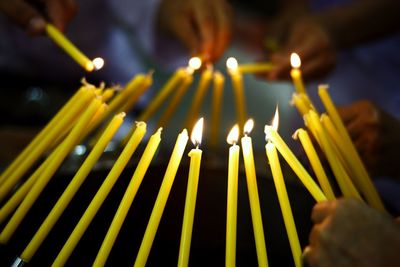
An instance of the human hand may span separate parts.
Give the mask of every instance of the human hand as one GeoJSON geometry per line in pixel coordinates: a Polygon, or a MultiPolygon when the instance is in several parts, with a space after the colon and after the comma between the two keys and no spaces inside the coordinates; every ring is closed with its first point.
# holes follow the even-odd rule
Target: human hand
{"type": "Polygon", "coordinates": [[[292,25],[286,41],[280,50],[272,54],[270,59],[274,67],[270,72],[266,73],[264,77],[270,80],[279,80],[290,79],[289,73],[291,68],[290,61],[290,57],[291,53],[296,52],[300,56],[302,63],[301,67],[303,78],[307,80],[325,75],[327,73],[334,67],[336,60],[336,52],[332,41],[329,35],[322,25],[320,24],[314,19],[306,17],[290,24],[292,25]]]}
{"type": "Polygon", "coordinates": [[[163,0],[160,6],[159,13],[159,24],[161,29],[172,34],[180,40],[189,50],[190,54],[200,55],[206,61],[214,61],[222,55],[229,42],[231,34],[231,24],[230,20],[231,14],[231,10],[229,4],[224,0],[163,0]]]}
{"type": "Polygon", "coordinates": [[[331,266],[340,267],[349,266],[354,267],[361,266],[365,267],[390,266],[400,266],[400,259],[398,252],[400,245],[400,226],[393,221],[388,215],[381,213],[354,199],[339,199],[341,200],[323,202],[316,204],[313,209],[311,218],[315,225],[312,229],[309,239],[310,244],[304,249],[304,259],[309,266],[331,266]]]}
{"type": "Polygon", "coordinates": [[[371,173],[375,175],[388,175],[394,177],[400,178],[400,172],[398,168],[400,161],[397,154],[400,144],[400,121],[379,108],[371,102],[366,100],[362,100],[353,103],[347,106],[338,108],[339,113],[360,155],[371,173]]]}
{"type": "Polygon", "coordinates": [[[44,33],[46,21],[53,23],[58,28],[63,31],[68,23],[74,15],[77,9],[77,6],[74,0],[37,0],[33,1],[27,0],[0,0],[0,11],[2,12],[31,35],[36,35],[44,33]]]}

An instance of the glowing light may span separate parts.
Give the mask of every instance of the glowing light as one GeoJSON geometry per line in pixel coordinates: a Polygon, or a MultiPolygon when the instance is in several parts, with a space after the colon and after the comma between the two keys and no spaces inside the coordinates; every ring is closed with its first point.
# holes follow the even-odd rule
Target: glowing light
{"type": "Polygon", "coordinates": [[[229,57],[226,62],[226,67],[227,65],[228,70],[232,71],[236,71],[238,68],[238,64],[237,60],[233,57],[229,57]]]}
{"type": "Polygon", "coordinates": [[[197,122],[193,128],[191,135],[191,139],[192,143],[196,146],[200,145],[202,140],[202,135],[204,120],[203,118],[200,118],[197,122]]]}
{"type": "Polygon", "coordinates": [[[189,60],[188,65],[189,67],[194,70],[198,70],[202,65],[202,60],[198,57],[193,57],[189,60]]]}
{"type": "Polygon", "coordinates": [[[252,130],[254,126],[254,121],[251,119],[250,119],[245,123],[244,128],[244,133],[245,135],[249,134],[252,130]]]}
{"type": "Polygon", "coordinates": [[[234,124],[234,126],[229,133],[227,137],[227,143],[232,145],[236,143],[237,143],[239,136],[239,127],[237,123],[235,126],[234,124]]]}
{"type": "Polygon", "coordinates": [[[294,68],[300,68],[301,64],[301,60],[298,54],[296,53],[292,53],[290,58],[291,66],[294,68]]]}
{"type": "Polygon", "coordinates": [[[271,128],[275,130],[276,131],[278,131],[279,121],[279,110],[277,105],[274,117],[271,123],[271,125],[265,125],[265,127],[264,131],[266,135],[266,141],[269,141],[269,128],[271,128]]]}
{"type": "Polygon", "coordinates": [[[98,57],[92,60],[92,64],[94,65],[94,69],[97,70],[101,69],[104,65],[105,63],[103,59],[104,58],[98,57]]]}

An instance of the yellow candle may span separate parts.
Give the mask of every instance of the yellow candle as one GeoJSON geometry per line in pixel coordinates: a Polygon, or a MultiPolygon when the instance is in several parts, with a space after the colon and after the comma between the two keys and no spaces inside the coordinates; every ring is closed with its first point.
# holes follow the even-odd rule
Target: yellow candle
{"type": "Polygon", "coordinates": [[[58,200],[41,225],[38,230],[21,255],[21,258],[26,262],[30,261],[59,218],[74,196],[90,172],[95,164],[102,154],[104,150],[123,122],[124,113],[120,113],[114,117],[105,130],[96,144],[72,179],[68,186],[58,200]]]}
{"type": "Polygon", "coordinates": [[[51,24],[47,23],[46,26],[46,32],[49,37],[61,48],[68,54],[80,65],[88,71],[90,72],[94,70],[96,68],[95,67],[92,61],[88,58],[74,45],[55,27],[51,24]]]}
{"type": "Polygon", "coordinates": [[[42,135],[36,143],[35,141],[34,147],[28,148],[26,153],[24,152],[22,153],[25,157],[18,161],[18,166],[15,166],[14,171],[5,176],[4,181],[0,188],[0,201],[3,200],[10,191],[15,185],[26,173],[32,166],[43,154],[50,146],[57,137],[62,133],[64,129],[73,124],[73,121],[77,118],[79,113],[85,108],[86,108],[89,101],[94,98],[94,94],[93,89],[89,89],[84,91],[83,95],[80,95],[79,99],[71,104],[70,111],[63,112],[64,117],[60,117],[60,121],[54,123],[53,127],[45,131],[46,135],[42,135]]]}
{"type": "Polygon", "coordinates": [[[300,93],[293,93],[292,95],[291,104],[295,106],[301,115],[303,116],[308,113],[309,109],[310,109],[303,100],[300,96],[300,93]]]}
{"type": "Polygon", "coordinates": [[[124,105],[117,111],[122,112],[126,112],[130,111],[140,98],[149,88],[152,85],[153,81],[152,76],[153,72],[149,72],[145,77],[142,83],[138,86],[136,90],[133,90],[133,91],[128,97],[124,105]]]}
{"type": "Polygon", "coordinates": [[[319,86],[319,95],[325,107],[335,126],[339,132],[345,144],[346,154],[348,154],[350,161],[350,166],[353,171],[356,175],[359,182],[359,186],[368,202],[371,206],[381,211],[385,211],[385,208],[381,199],[360,157],[351,139],[330,96],[327,89],[327,86],[321,85],[323,86],[319,86]]]}
{"type": "Polygon", "coordinates": [[[186,197],[185,204],[183,221],[179,252],[178,263],[178,267],[183,267],[188,266],[192,233],[194,216],[195,212],[197,193],[198,184],[202,154],[202,150],[198,148],[201,142],[202,137],[203,123],[203,118],[201,118],[195,125],[192,132],[191,137],[192,142],[196,147],[189,152],[188,156],[191,158],[190,163],[189,174],[186,197]]]}
{"type": "Polygon", "coordinates": [[[301,62],[300,58],[297,53],[292,53],[291,56],[291,61],[292,69],[290,73],[291,76],[296,90],[296,92],[301,93],[306,93],[306,92],[302,78],[300,67],[301,66],[301,62]]]}
{"type": "Polygon", "coordinates": [[[0,243],[4,244],[8,242],[23,219],[42,191],[63,161],[76,144],[81,134],[96,111],[101,104],[101,100],[95,99],[92,102],[70,133],[60,146],[59,152],[55,155],[53,160],[48,164],[36,181],[7,224],[0,234],[0,243]]]}
{"type": "Polygon", "coordinates": [[[199,114],[204,97],[208,89],[213,76],[213,72],[212,67],[210,67],[205,70],[204,70],[202,74],[197,88],[196,89],[194,97],[193,95],[193,100],[187,115],[187,116],[185,124],[186,128],[193,127],[195,120],[195,119],[199,114]]]}
{"type": "Polygon", "coordinates": [[[144,267],[146,263],[160,221],[173,183],[182,157],[188,140],[188,134],[185,128],[178,136],[175,146],[171,155],[170,160],[168,165],[156,200],[143,238],[134,266],[137,267],[141,266],[144,267]]]}
{"type": "Polygon", "coordinates": [[[302,267],[301,256],[301,248],[297,232],[293,215],[287,192],[285,184],[279,161],[278,154],[274,145],[269,141],[266,146],[266,152],[269,162],[271,170],[281,209],[290,245],[294,262],[296,267],[302,267]]]}
{"type": "Polygon", "coordinates": [[[115,89],[113,88],[109,88],[105,89],[101,96],[104,103],[108,102],[111,98],[112,99],[115,94],[115,89]]]}
{"type": "MultiPolygon", "coordinates": [[[[273,143],[292,169],[296,174],[313,197],[318,202],[327,200],[327,198],[313,179],[305,169],[297,158],[277,132],[273,126],[267,125],[265,127],[265,132],[267,140],[269,140],[273,143]]],[[[278,124],[279,117],[278,112],[278,108],[275,114],[274,123],[278,124]]],[[[274,127],[277,128],[277,126],[274,127]]]]}
{"type": "Polygon", "coordinates": [[[246,115],[246,103],[244,93],[243,79],[242,75],[238,69],[238,64],[236,59],[232,57],[227,59],[226,66],[227,64],[228,71],[231,77],[234,92],[236,108],[238,122],[240,130],[242,130],[244,126],[246,115]]]}
{"type": "Polygon", "coordinates": [[[321,162],[316,151],[308,134],[305,130],[300,128],[295,132],[294,137],[295,139],[299,139],[304,149],[313,169],[321,187],[321,188],[328,200],[332,200],[335,199],[335,196],[321,162]]]}
{"type": "Polygon", "coordinates": [[[89,205],[66,242],[56,258],[52,266],[64,266],[66,262],[94,217],[108,195],[120,175],[124,169],[129,160],[141,141],[146,132],[146,123],[142,122],[138,122],[135,130],[128,143],[123,150],[107,176],[96,194],[89,205]]]}
{"type": "Polygon", "coordinates": [[[265,242],[264,232],[259,199],[256,174],[254,160],[252,144],[252,140],[248,135],[251,131],[253,127],[253,120],[249,120],[245,125],[244,132],[245,136],[241,138],[242,152],[245,165],[246,178],[250,204],[253,227],[258,263],[259,266],[268,266],[267,254],[265,242]]]}
{"type": "Polygon", "coordinates": [[[357,190],[354,186],[351,180],[344,167],[338,159],[338,153],[334,150],[333,145],[329,140],[328,136],[325,130],[320,121],[318,115],[312,110],[304,117],[307,127],[315,129],[311,132],[315,133],[320,141],[322,150],[323,150],[335,176],[339,186],[344,196],[349,197],[354,197],[362,201],[362,199],[357,190]]]}
{"type": "Polygon", "coordinates": [[[239,71],[242,73],[260,73],[272,71],[273,67],[272,63],[268,62],[255,62],[257,63],[244,64],[240,64],[238,67],[239,71]]]}
{"type": "Polygon", "coordinates": [[[236,245],[237,223],[237,207],[238,185],[239,159],[240,148],[236,144],[238,140],[239,136],[239,130],[238,125],[235,125],[230,132],[227,138],[227,142],[232,145],[229,150],[228,177],[227,204],[226,232],[226,243],[225,266],[236,266],[236,245]]]}
{"type": "Polygon", "coordinates": [[[222,99],[225,79],[223,75],[218,71],[217,70],[214,74],[213,83],[213,97],[212,101],[211,122],[210,145],[215,148],[217,146],[218,142],[218,135],[220,127],[220,120],[221,114],[220,114],[222,106],[222,99]]]}
{"type": "Polygon", "coordinates": [[[104,266],[115,241],[119,233],[128,212],[139,188],[144,177],[158,147],[160,143],[161,139],[161,134],[162,128],[159,128],[157,132],[152,135],[148,143],[138,164],[124,195],[118,208],[100,249],[92,266],[104,266]]]}
{"type": "Polygon", "coordinates": [[[126,102],[129,97],[129,96],[133,95],[135,91],[140,90],[138,89],[142,86],[146,79],[146,75],[142,74],[137,74],[127,83],[123,89],[123,90],[119,91],[117,95],[111,100],[109,104],[109,108],[110,112],[115,112],[119,110],[122,110],[122,108],[126,102]]]}
{"type": "Polygon", "coordinates": [[[16,168],[20,166],[27,156],[27,155],[32,153],[32,151],[41,141],[55,126],[57,124],[67,115],[74,106],[76,106],[77,101],[83,97],[88,89],[85,87],[81,87],[67,102],[57,113],[51,120],[34,138],[29,144],[7,168],[0,176],[0,186],[16,169],[16,168]]]}
{"type": "Polygon", "coordinates": [[[159,107],[171,93],[182,81],[188,74],[188,72],[183,68],[179,68],[167,82],[159,91],[157,95],[153,98],[149,105],[146,108],[141,114],[139,117],[140,122],[141,121],[147,121],[156,111],[159,107]]]}
{"type": "Polygon", "coordinates": [[[177,91],[174,95],[169,104],[165,110],[162,114],[157,124],[158,127],[163,127],[167,125],[176,109],[181,101],[182,98],[189,88],[193,81],[193,77],[192,75],[188,75],[184,80],[180,86],[178,87],[177,91]]]}

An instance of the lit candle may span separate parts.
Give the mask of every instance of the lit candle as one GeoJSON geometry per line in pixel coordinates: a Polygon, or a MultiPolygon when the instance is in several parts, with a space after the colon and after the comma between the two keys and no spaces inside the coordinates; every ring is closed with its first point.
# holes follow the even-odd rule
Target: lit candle
{"type": "Polygon", "coordinates": [[[45,163],[47,164],[46,169],[44,169],[19,206],[0,234],[0,243],[6,244],[12,236],[36,200],[65,158],[77,143],[82,132],[86,128],[88,123],[101,104],[101,100],[94,99],[82,116],[79,119],[77,123],[61,145],[51,162],[45,163]]]}
{"type": "Polygon", "coordinates": [[[238,67],[240,72],[243,73],[262,73],[270,71],[274,68],[273,67],[272,63],[268,62],[255,62],[257,63],[241,64],[238,67]]]}
{"type": "Polygon", "coordinates": [[[332,200],[336,198],[330,184],[329,180],[325,172],[321,162],[316,151],[308,134],[306,130],[299,128],[293,136],[295,139],[299,139],[310,162],[312,167],[321,187],[321,188],[328,200],[332,200]]]}
{"type": "Polygon", "coordinates": [[[181,101],[182,98],[185,94],[192,83],[193,81],[193,77],[192,75],[188,75],[179,87],[165,110],[161,115],[161,116],[157,124],[158,127],[162,127],[167,125],[175,111],[181,101]]]}
{"type": "Polygon", "coordinates": [[[229,150],[228,177],[227,202],[226,234],[226,247],[225,262],[225,266],[236,266],[236,246],[237,224],[237,208],[238,186],[239,158],[240,147],[236,144],[239,137],[239,130],[238,125],[235,125],[229,133],[227,140],[228,144],[232,145],[229,150]]]}
{"type": "Polygon", "coordinates": [[[306,93],[306,92],[302,78],[301,69],[300,71],[301,62],[300,58],[297,53],[292,53],[290,59],[292,67],[292,69],[290,73],[291,76],[296,90],[296,92],[301,93],[306,93]]]}
{"type": "Polygon", "coordinates": [[[217,146],[218,142],[218,135],[220,127],[220,120],[221,114],[220,114],[222,106],[222,99],[225,79],[223,75],[218,71],[217,70],[214,74],[213,83],[213,96],[212,101],[211,122],[210,145],[215,148],[217,146]]]}
{"type": "Polygon", "coordinates": [[[145,175],[150,164],[153,158],[161,140],[161,134],[162,128],[159,128],[157,132],[152,135],[146,147],[127,188],[107,233],[105,237],[94,262],[92,266],[104,266],[111,250],[118,235],[128,212],[145,175]]]}
{"type": "Polygon", "coordinates": [[[64,266],[66,262],[86,230],[109,193],[128,162],[141,141],[146,132],[146,123],[142,122],[138,122],[136,126],[135,131],[128,142],[99,189],[72,232],[68,239],[65,243],[52,265],[53,266],[64,266]]]}
{"type": "Polygon", "coordinates": [[[102,154],[104,150],[121,125],[126,114],[122,113],[115,116],[101,136],[100,138],[91,151],[67,187],[45,219],[21,255],[21,258],[26,262],[30,261],[59,218],[74,196],[102,154]]]}
{"type": "Polygon", "coordinates": [[[353,197],[362,200],[362,199],[341,162],[339,158],[338,152],[334,149],[333,144],[330,140],[326,132],[319,119],[319,117],[314,111],[310,110],[310,112],[304,116],[306,126],[313,129],[312,132],[317,135],[320,141],[321,147],[330,165],[335,176],[339,186],[342,192],[345,197],[353,197]]]}
{"type": "Polygon", "coordinates": [[[179,166],[181,160],[188,140],[188,134],[185,128],[178,136],[177,140],[169,161],[160,189],[151,214],[143,239],[134,265],[136,267],[144,267],[151,249],[152,244],[154,240],[167,200],[179,166]]]}
{"type": "Polygon", "coordinates": [[[227,59],[226,64],[229,73],[231,78],[233,87],[236,107],[237,117],[240,130],[242,131],[244,126],[246,115],[246,106],[244,92],[243,78],[242,75],[238,69],[238,63],[236,59],[232,57],[231,57],[227,59]]]}
{"type": "Polygon", "coordinates": [[[189,64],[187,68],[181,68],[177,69],[171,78],[167,82],[160,90],[140,116],[138,120],[146,121],[154,114],[159,107],[171,93],[184,79],[188,75],[192,75],[193,71],[201,67],[201,60],[196,57],[190,59],[188,64],[189,64]],[[200,65],[198,64],[200,60],[200,65]],[[190,69],[190,71],[187,70],[190,69]]]}
{"type": "Polygon", "coordinates": [[[210,85],[213,75],[213,70],[212,66],[209,66],[202,72],[201,77],[198,86],[193,97],[193,100],[190,106],[190,108],[187,114],[185,125],[186,128],[193,127],[195,120],[195,119],[199,114],[203,100],[210,85]]]}
{"type": "MultiPolygon", "coordinates": [[[[285,184],[281,168],[277,151],[274,144],[270,142],[268,137],[266,137],[268,143],[267,143],[265,147],[271,170],[281,209],[291,249],[294,262],[296,267],[302,267],[301,256],[301,248],[297,232],[293,215],[285,184]]],[[[274,120],[272,124],[275,130],[277,131],[278,123],[277,117],[275,117],[276,121],[274,120]]]]}
{"type": "MultiPolygon", "coordinates": [[[[276,147],[280,153],[286,161],[302,182],[303,184],[314,198],[318,202],[327,200],[327,198],[313,179],[305,169],[297,158],[274,128],[269,125],[265,125],[265,133],[267,137],[276,147]]],[[[276,111],[274,121],[278,121],[279,115],[277,107],[276,111]]]]}
{"type": "Polygon", "coordinates": [[[371,206],[381,211],[385,211],[385,208],[381,199],[360,157],[350,137],[330,96],[328,92],[328,87],[325,85],[321,85],[318,92],[321,99],[332,121],[339,132],[345,144],[346,150],[348,154],[350,161],[350,166],[356,175],[359,182],[359,186],[368,202],[371,206]]]}
{"type": "Polygon", "coordinates": [[[88,71],[90,72],[94,70],[95,66],[92,61],[88,58],[74,45],[55,27],[51,24],[47,23],[45,29],[48,36],[61,48],[68,54],[80,65],[88,71]]]}
{"type": "Polygon", "coordinates": [[[253,120],[249,119],[246,123],[243,130],[245,136],[241,138],[242,150],[245,167],[247,185],[253,225],[254,236],[256,245],[256,249],[258,261],[258,266],[268,266],[267,254],[266,249],[264,233],[262,218],[257,185],[257,181],[254,160],[252,144],[252,139],[248,135],[251,131],[254,124],[253,120]]]}
{"type": "Polygon", "coordinates": [[[195,124],[191,136],[192,143],[197,147],[193,149],[188,154],[191,159],[190,162],[189,174],[186,197],[185,204],[183,221],[179,252],[178,265],[180,267],[188,266],[192,233],[194,216],[195,212],[197,193],[200,168],[201,163],[202,151],[199,147],[201,143],[203,127],[203,117],[195,124]]]}
{"type": "Polygon", "coordinates": [[[51,123],[52,128],[45,130],[46,135],[42,135],[33,141],[33,145],[29,147],[22,153],[25,157],[20,160],[11,173],[7,171],[8,175],[6,176],[2,176],[4,181],[0,188],[0,201],[4,199],[11,190],[33,165],[53,143],[62,132],[71,125],[72,126],[74,121],[78,118],[83,109],[87,108],[88,103],[95,97],[94,92],[94,88],[89,88],[84,90],[83,94],[71,104],[69,111],[62,112],[62,116],[60,116],[58,122],[51,123]]]}

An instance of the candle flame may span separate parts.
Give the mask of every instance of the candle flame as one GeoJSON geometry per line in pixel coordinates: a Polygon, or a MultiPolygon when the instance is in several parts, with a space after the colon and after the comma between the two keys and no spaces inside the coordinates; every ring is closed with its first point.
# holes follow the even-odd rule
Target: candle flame
{"type": "Polygon", "coordinates": [[[277,105],[274,117],[272,121],[272,124],[271,124],[274,130],[277,131],[278,131],[279,121],[279,109],[277,105]]]}
{"type": "Polygon", "coordinates": [[[227,65],[228,70],[232,71],[236,71],[238,68],[238,64],[237,60],[233,57],[229,57],[226,62],[226,67],[227,65]]]}
{"type": "Polygon", "coordinates": [[[291,66],[294,68],[300,68],[301,64],[301,60],[298,54],[296,53],[292,53],[290,58],[291,66]]]}
{"type": "Polygon", "coordinates": [[[93,65],[95,70],[97,70],[101,69],[104,65],[104,63],[105,63],[103,58],[99,57],[98,57],[94,59],[93,58],[92,63],[93,65]]]}
{"type": "Polygon", "coordinates": [[[199,146],[202,140],[202,135],[204,120],[203,118],[200,118],[197,122],[193,128],[191,135],[191,139],[192,143],[196,146],[199,146]]]}
{"type": "Polygon", "coordinates": [[[190,58],[190,59],[188,63],[188,66],[193,70],[198,70],[202,65],[202,60],[198,57],[194,57],[190,58]]]}
{"type": "Polygon", "coordinates": [[[239,128],[238,124],[237,124],[233,126],[227,137],[227,143],[232,145],[236,143],[237,143],[239,136],[239,128]]]}
{"type": "Polygon", "coordinates": [[[249,121],[248,119],[244,126],[244,134],[247,135],[251,132],[254,126],[254,122],[253,119],[249,119],[249,121]]]}
{"type": "Polygon", "coordinates": [[[273,130],[278,131],[279,121],[279,110],[277,105],[274,117],[271,123],[271,125],[265,125],[264,132],[266,136],[265,138],[267,142],[268,140],[269,142],[269,136],[270,128],[275,129],[273,130]]]}

